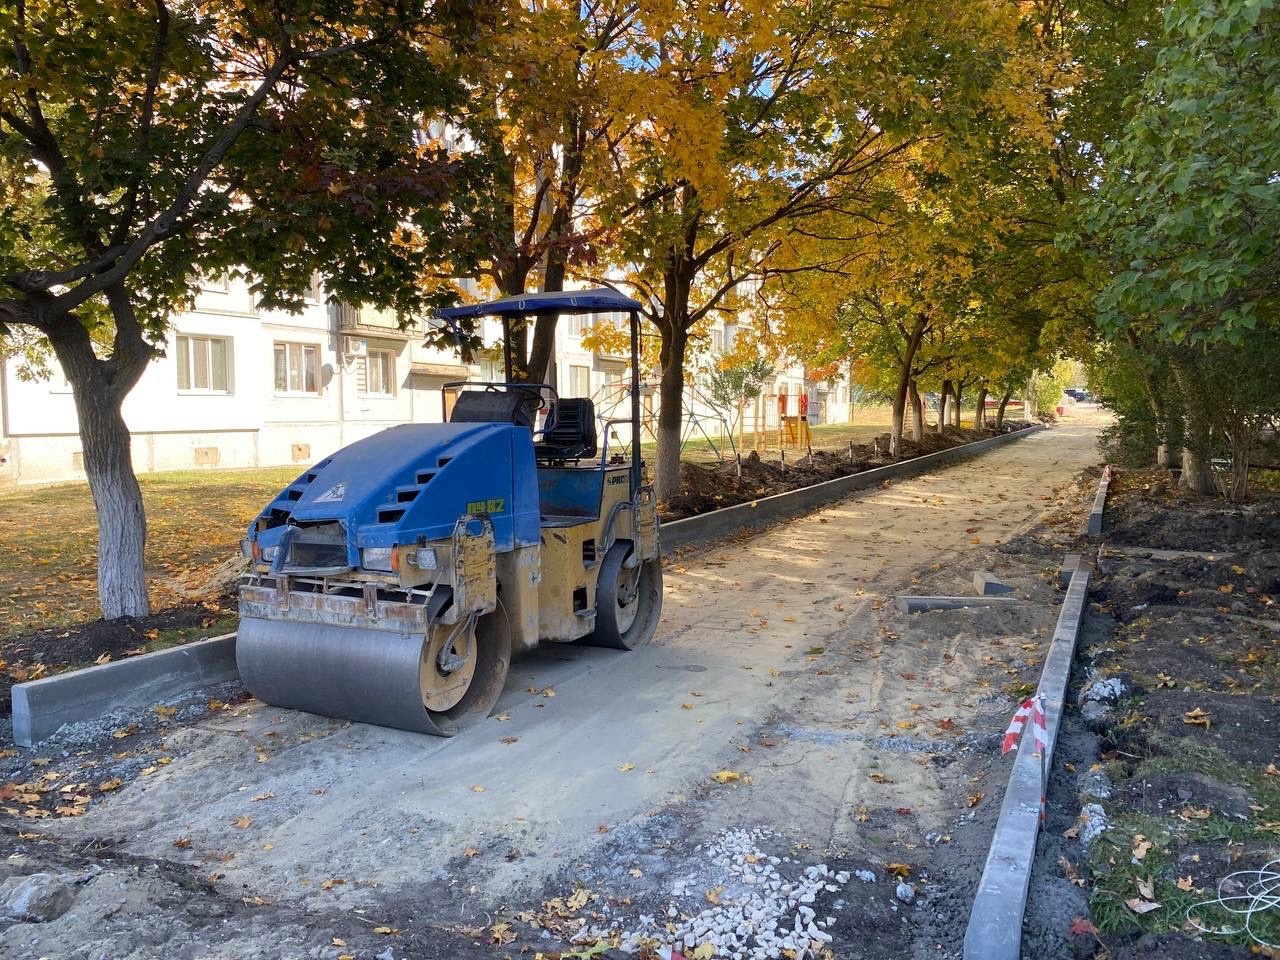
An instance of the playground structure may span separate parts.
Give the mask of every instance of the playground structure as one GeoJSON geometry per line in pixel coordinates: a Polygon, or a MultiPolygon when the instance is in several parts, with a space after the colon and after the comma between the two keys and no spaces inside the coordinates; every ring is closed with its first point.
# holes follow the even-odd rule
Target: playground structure
{"type": "MultiPolygon", "coordinates": [[[[733,459],[726,447],[742,452],[751,449],[761,454],[769,450],[806,449],[812,444],[811,423],[820,422],[821,401],[812,402],[809,393],[763,393],[741,404],[736,421],[733,426],[696,384],[687,384],[683,396],[682,452],[692,443],[703,442],[718,460],[733,459]]],[[[657,381],[642,381],[640,386],[641,406],[640,426],[642,442],[657,442],[657,381]]],[[[620,379],[598,389],[593,399],[602,416],[607,419],[630,398],[630,380],[620,379]]],[[[615,434],[610,440],[625,443],[629,439],[615,434]]],[[[612,429],[625,428],[627,424],[620,424],[612,429]]]]}

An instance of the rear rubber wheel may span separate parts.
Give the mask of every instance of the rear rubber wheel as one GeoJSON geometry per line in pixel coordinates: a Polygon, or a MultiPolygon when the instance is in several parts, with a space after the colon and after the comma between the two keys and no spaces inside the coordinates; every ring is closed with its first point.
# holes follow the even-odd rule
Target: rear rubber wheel
{"type": "Polygon", "coordinates": [[[584,641],[591,645],[628,650],[647,644],[654,636],[660,618],[662,603],[662,574],[660,558],[630,564],[633,548],[631,541],[616,541],[610,548],[600,566],[597,579],[595,629],[584,641]]]}

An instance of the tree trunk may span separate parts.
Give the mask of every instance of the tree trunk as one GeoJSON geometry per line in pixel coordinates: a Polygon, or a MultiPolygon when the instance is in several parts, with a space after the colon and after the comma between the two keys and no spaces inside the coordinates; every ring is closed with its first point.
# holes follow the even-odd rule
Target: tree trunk
{"type": "Polygon", "coordinates": [[[890,457],[901,457],[901,444],[905,421],[905,413],[910,391],[913,383],[912,373],[915,356],[928,325],[927,315],[919,315],[916,319],[900,357],[899,379],[893,405],[889,450],[890,457]]]}
{"type": "Polygon", "coordinates": [[[1183,399],[1184,415],[1184,435],[1181,453],[1181,473],[1178,486],[1185,491],[1203,495],[1215,495],[1217,490],[1210,460],[1212,453],[1210,423],[1200,386],[1193,372],[1179,363],[1174,369],[1183,399]]]}
{"type": "Polygon", "coordinates": [[[995,428],[998,432],[1003,429],[1005,415],[1008,402],[1010,401],[1014,392],[1012,388],[1006,389],[1001,399],[998,407],[995,422],[995,428]]]}
{"type": "Polygon", "coordinates": [[[961,428],[961,409],[963,385],[958,381],[953,384],[954,400],[954,405],[952,414],[954,426],[957,430],[961,428]]]}
{"type": "Polygon", "coordinates": [[[104,618],[141,617],[150,613],[145,571],[146,522],[141,492],[132,466],[130,433],[121,413],[122,402],[140,377],[151,357],[151,350],[145,343],[126,292],[120,287],[106,291],[117,329],[112,356],[105,360],[98,359],[86,330],[76,318],[68,316],[50,319],[46,332],[72,389],[78,418],[84,467],[95,507],[98,524],[98,574],[99,602],[104,618]]]}
{"type": "Polygon", "coordinates": [[[677,323],[672,324],[662,346],[662,367],[659,388],[660,406],[657,421],[656,497],[662,502],[679,494],[679,477],[681,436],[683,425],[683,388],[684,360],[687,343],[687,332],[677,323]]]}
{"type": "Polygon", "coordinates": [[[975,422],[975,429],[980,430],[984,429],[986,425],[986,421],[985,406],[988,394],[988,388],[984,385],[979,387],[976,403],[975,422]]]}
{"type": "Polygon", "coordinates": [[[924,437],[922,400],[915,380],[911,379],[909,383],[908,392],[909,402],[912,418],[912,439],[918,443],[922,442],[924,437]]]}
{"type": "Polygon", "coordinates": [[[937,431],[940,435],[945,433],[945,429],[950,406],[949,402],[950,398],[951,383],[951,379],[944,379],[941,386],[938,413],[938,420],[937,431]]]}

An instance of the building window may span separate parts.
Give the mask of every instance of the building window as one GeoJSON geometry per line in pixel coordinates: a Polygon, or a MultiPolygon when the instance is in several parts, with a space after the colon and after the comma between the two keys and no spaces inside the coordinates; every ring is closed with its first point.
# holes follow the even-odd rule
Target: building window
{"type": "Polygon", "coordinates": [[[185,335],[178,335],[176,339],[178,376],[178,390],[192,392],[231,393],[231,357],[230,340],[225,338],[185,335]]]}
{"type": "Polygon", "coordinates": [[[231,286],[229,272],[225,270],[215,274],[203,277],[200,283],[202,290],[209,292],[226,293],[230,292],[231,286]]]}
{"type": "Polygon", "coordinates": [[[323,284],[321,276],[318,272],[313,272],[309,286],[305,294],[305,299],[315,303],[323,303],[325,297],[323,284]]]}
{"type": "Polygon", "coordinates": [[[711,348],[713,353],[718,355],[724,352],[725,341],[724,340],[724,332],[720,329],[713,329],[710,331],[711,337],[711,348]]]}
{"type": "Polygon", "coordinates": [[[364,393],[370,395],[391,396],[395,394],[396,372],[396,357],[394,352],[389,350],[371,349],[366,352],[365,363],[365,384],[364,393]]]}
{"type": "Polygon", "coordinates": [[[314,394],[319,393],[319,348],[316,344],[286,343],[276,342],[274,346],[274,368],[275,392],[280,393],[301,393],[314,394]]]}
{"type": "Polygon", "coordinates": [[[571,365],[569,369],[569,396],[579,398],[587,398],[591,397],[590,378],[590,370],[587,366],[571,365]]]}
{"type": "Polygon", "coordinates": [[[588,317],[584,314],[570,314],[567,318],[568,331],[571,335],[582,336],[589,326],[588,317]]]}

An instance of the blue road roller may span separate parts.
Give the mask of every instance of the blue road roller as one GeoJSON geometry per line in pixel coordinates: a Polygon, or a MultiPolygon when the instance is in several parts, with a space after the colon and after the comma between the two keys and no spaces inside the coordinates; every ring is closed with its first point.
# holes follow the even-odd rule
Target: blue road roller
{"type": "Polygon", "coordinates": [[[639,303],[609,289],[522,295],[438,312],[446,325],[493,315],[503,321],[506,381],[449,383],[455,397],[446,424],[401,424],[344,447],[308,469],[279,493],[252,522],[243,546],[252,563],[239,588],[238,668],[247,690],[269,704],[339,718],[444,736],[490,713],[503,688],[512,657],[543,642],[577,642],[627,650],[652,639],[662,610],[662,580],[656,500],[640,459],[639,303]],[[550,385],[514,381],[511,360],[511,321],[541,315],[619,313],[630,316],[630,417],[617,420],[598,419],[591,399],[560,397],[550,385]],[[608,444],[624,424],[629,427],[628,443],[608,444]]]}

